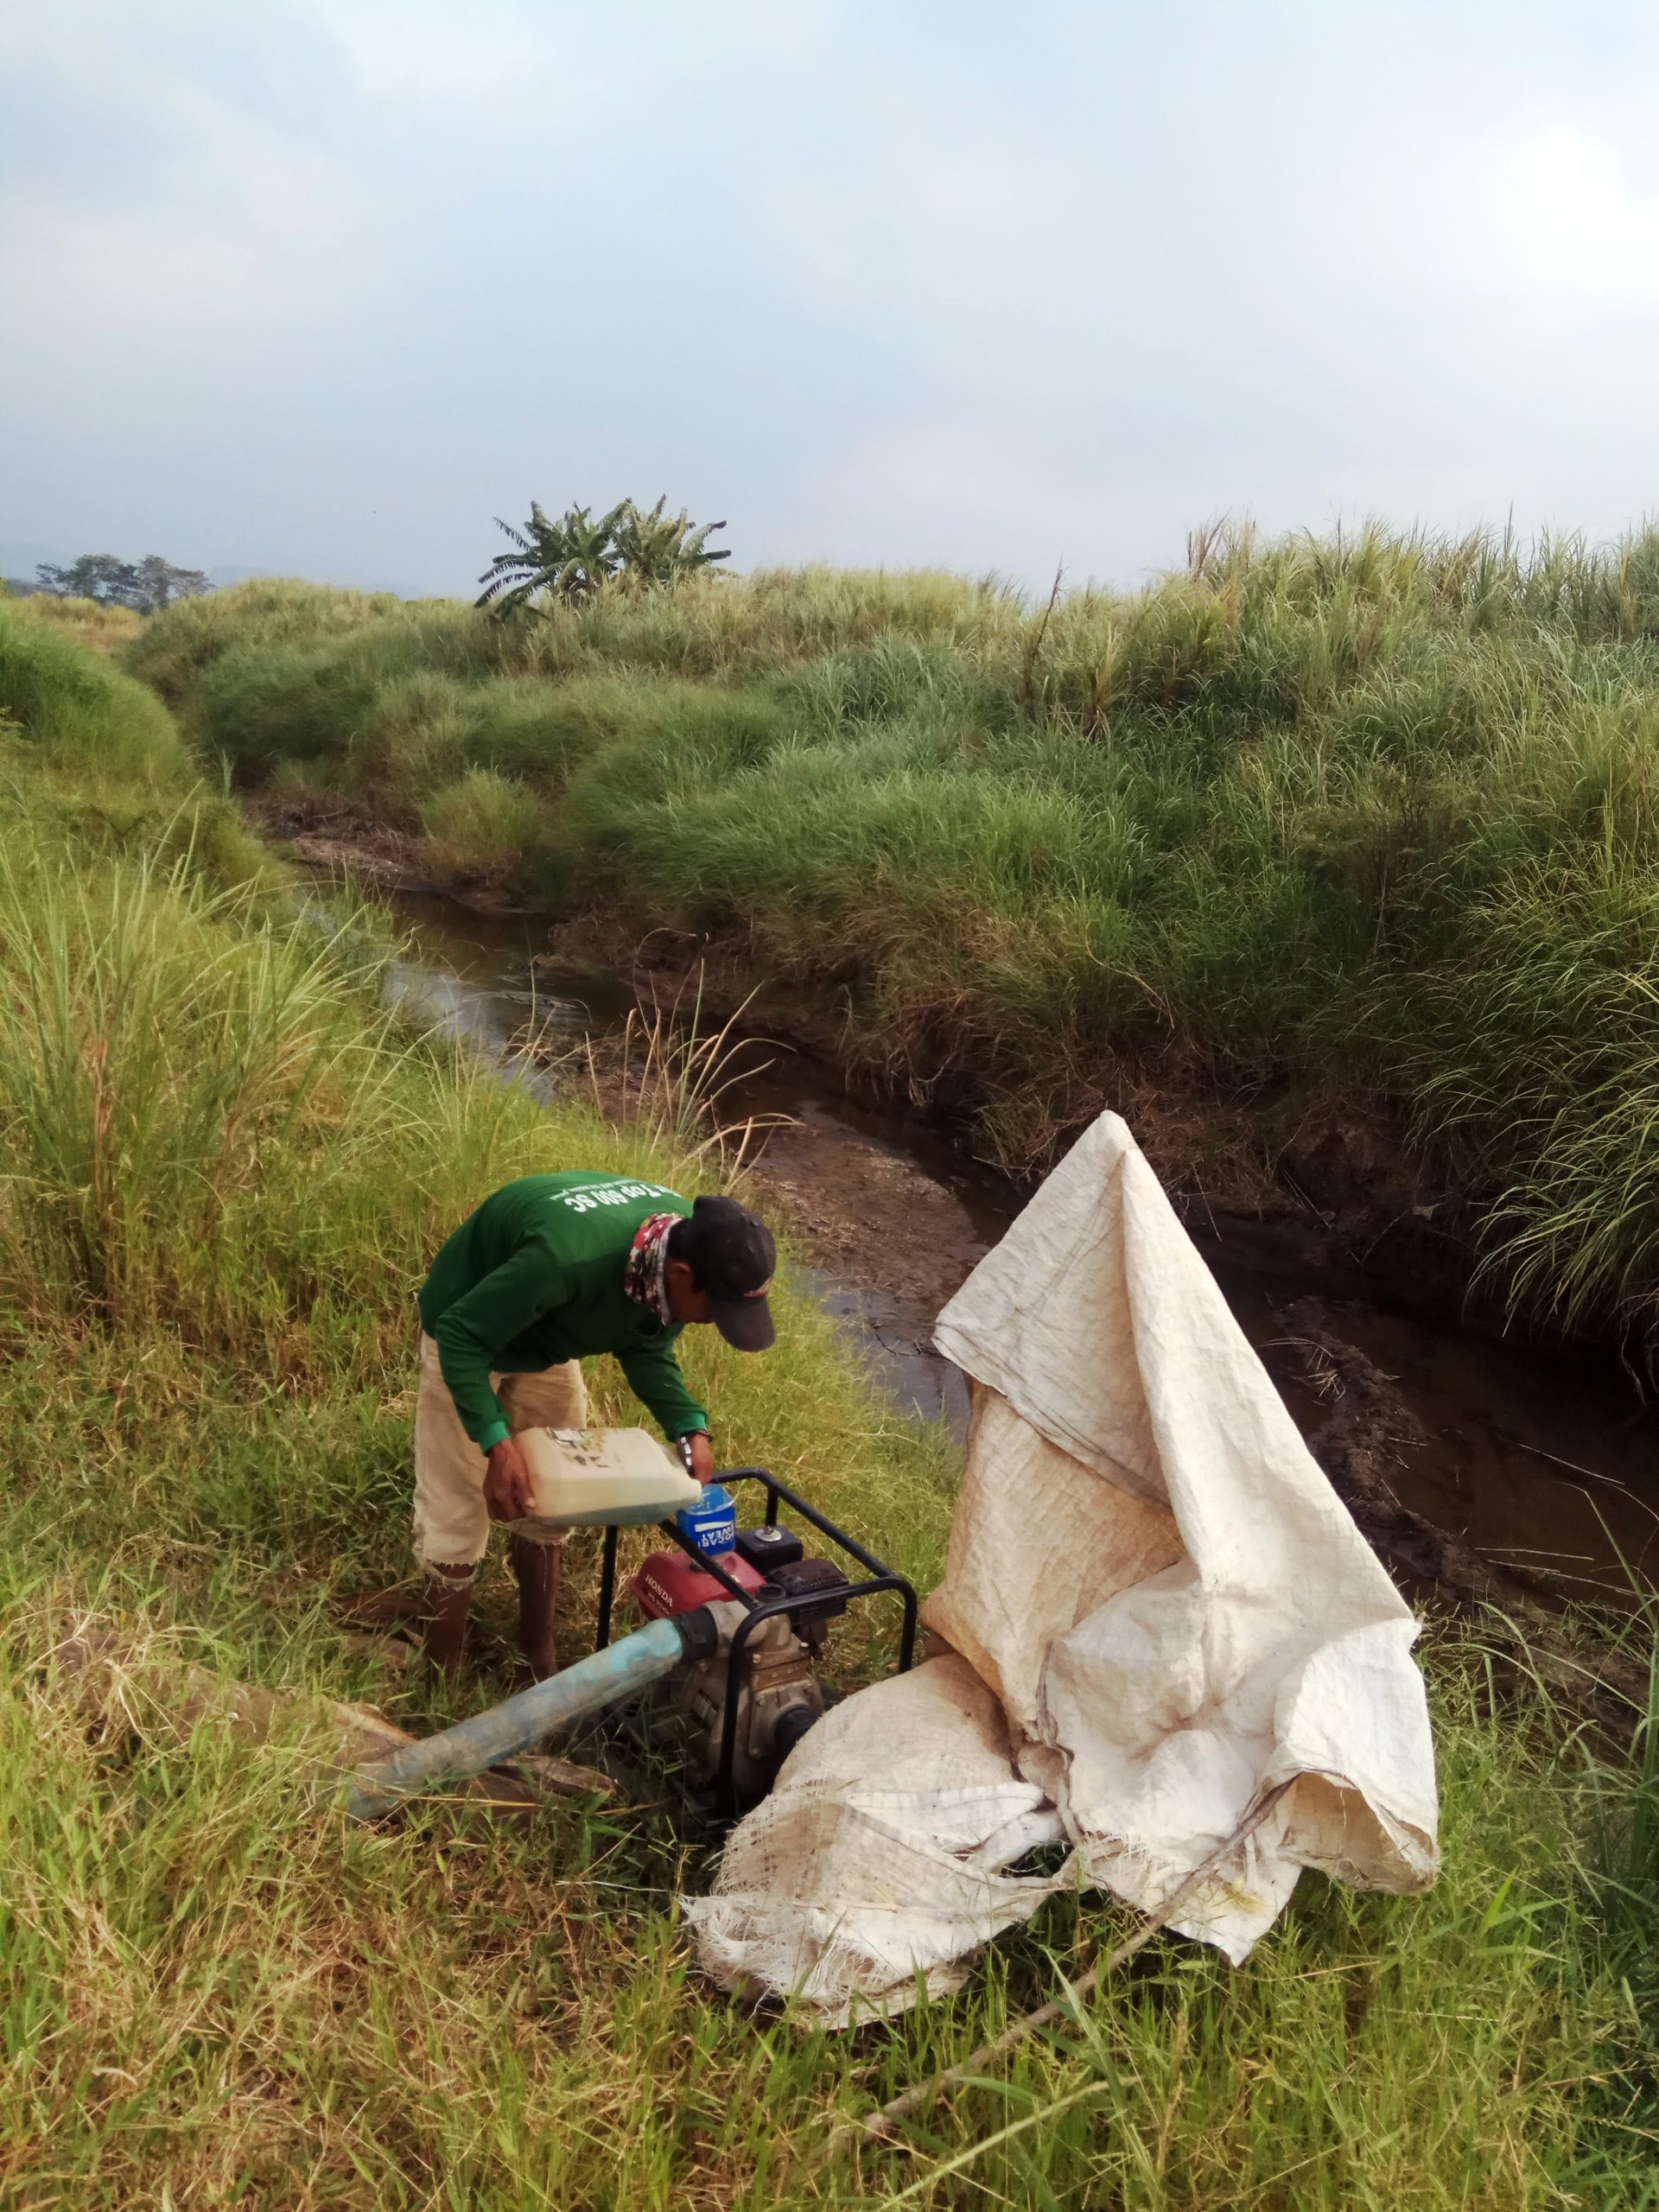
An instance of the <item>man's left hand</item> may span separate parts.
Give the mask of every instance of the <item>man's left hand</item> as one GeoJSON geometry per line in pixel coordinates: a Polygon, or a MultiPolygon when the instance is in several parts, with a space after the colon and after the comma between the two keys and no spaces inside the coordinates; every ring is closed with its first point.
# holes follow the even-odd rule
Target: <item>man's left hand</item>
{"type": "Polygon", "coordinates": [[[704,1431],[691,1431],[678,1439],[679,1453],[689,1471],[698,1483],[705,1486],[713,1480],[715,1471],[712,1447],[709,1433],[704,1431]]]}

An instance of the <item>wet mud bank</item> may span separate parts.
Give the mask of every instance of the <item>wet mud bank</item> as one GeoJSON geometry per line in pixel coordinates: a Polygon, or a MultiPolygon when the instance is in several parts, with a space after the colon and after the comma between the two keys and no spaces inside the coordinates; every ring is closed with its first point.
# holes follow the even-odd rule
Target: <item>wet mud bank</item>
{"type": "MultiPolygon", "coordinates": [[[[1659,1585],[1659,1420],[1611,1359],[1532,1345],[1448,1314],[1438,1291],[1417,1303],[1334,1245],[1327,1228],[1187,1208],[1187,1227],[1318,1457],[1377,1549],[1413,1594],[1456,1604],[1488,1600],[1524,1615],[1574,1601],[1624,1607],[1633,1584],[1659,1585]]],[[[965,1154],[922,1115],[884,1110],[849,1094],[836,1070],[798,1051],[746,1037],[719,1103],[723,1121],[760,1124],[747,1170],[753,1205],[788,1230],[809,1285],[848,1331],[877,1379],[899,1407],[963,1426],[968,1405],[964,1380],[931,1348],[933,1318],[1019,1209],[1021,1190],[965,1154]]],[[[413,1014],[465,1039],[534,1086],[572,1080],[560,1057],[594,1043],[601,1064],[637,1002],[636,982],[609,969],[548,957],[543,919],[460,908],[446,895],[407,881],[380,884],[409,933],[409,953],[391,972],[389,992],[413,1014]]]]}

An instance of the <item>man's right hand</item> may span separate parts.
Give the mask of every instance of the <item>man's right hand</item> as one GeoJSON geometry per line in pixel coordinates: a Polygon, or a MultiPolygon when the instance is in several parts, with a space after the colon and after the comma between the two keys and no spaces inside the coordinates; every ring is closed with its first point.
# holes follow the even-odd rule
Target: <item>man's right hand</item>
{"type": "Polygon", "coordinates": [[[707,1486],[713,1479],[715,1471],[711,1441],[707,1431],[690,1431],[677,1440],[678,1453],[688,1472],[701,1484],[707,1486]]]}
{"type": "Polygon", "coordinates": [[[534,1492],[529,1468],[520,1446],[510,1437],[493,1445],[488,1452],[484,1494],[487,1512],[493,1521],[506,1522],[524,1518],[534,1510],[534,1492]]]}

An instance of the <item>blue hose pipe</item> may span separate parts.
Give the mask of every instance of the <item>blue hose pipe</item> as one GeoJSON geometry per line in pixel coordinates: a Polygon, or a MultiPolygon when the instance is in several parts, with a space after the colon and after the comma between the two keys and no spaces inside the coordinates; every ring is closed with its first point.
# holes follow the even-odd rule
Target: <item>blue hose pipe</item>
{"type": "Polygon", "coordinates": [[[689,1653],[697,1656],[715,1648],[717,1630],[705,1607],[694,1612],[660,1618],[531,1688],[430,1738],[419,1740],[359,1770],[346,1799],[346,1811],[358,1821],[372,1821],[396,1810],[410,1797],[439,1784],[465,1779],[513,1757],[590,1715],[634,1697],[671,1672],[689,1653]]]}

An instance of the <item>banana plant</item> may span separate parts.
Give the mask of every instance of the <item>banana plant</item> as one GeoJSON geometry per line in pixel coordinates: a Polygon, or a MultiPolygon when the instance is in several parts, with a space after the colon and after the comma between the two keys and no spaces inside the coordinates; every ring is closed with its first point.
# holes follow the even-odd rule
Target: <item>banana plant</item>
{"type": "Polygon", "coordinates": [[[631,502],[624,500],[594,521],[587,507],[573,507],[556,521],[549,518],[537,502],[531,501],[530,519],[522,531],[496,517],[498,525],[512,542],[513,550],[496,556],[479,579],[485,588],[475,604],[503,612],[526,606],[544,594],[547,600],[581,602],[591,598],[616,572],[621,559],[615,543],[618,525],[631,502]]]}
{"type": "Polygon", "coordinates": [[[626,499],[594,520],[588,508],[575,507],[551,521],[535,501],[523,531],[497,518],[498,525],[512,542],[512,550],[496,556],[479,580],[485,588],[475,604],[500,612],[540,604],[586,602],[618,575],[642,587],[665,584],[729,556],[729,550],[709,550],[707,541],[725,522],[695,526],[684,511],[669,516],[664,496],[648,512],[626,499]]]}
{"type": "Polygon", "coordinates": [[[700,526],[692,524],[684,509],[673,517],[665,514],[665,494],[647,512],[629,500],[615,537],[623,575],[641,584],[671,583],[699,569],[730,558],[729,549],[709,550],[706,541],[715,532],[727,527],[723,520],[700,526]]]}

